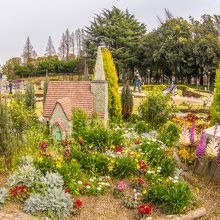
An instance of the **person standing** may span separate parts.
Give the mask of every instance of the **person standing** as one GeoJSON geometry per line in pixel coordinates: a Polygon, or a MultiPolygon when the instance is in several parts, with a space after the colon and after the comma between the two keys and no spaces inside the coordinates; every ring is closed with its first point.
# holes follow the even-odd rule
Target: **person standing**
{"type": "Polygon", "coordinates": [[[9,82],[9,94],[12,94],[12,89],[13,85],[12,82],[9,82]]]}
{"type": "Polygon", "coordinates": [[[140,94],[141,79],[141,77],[137,69],[134,74],[134,92],[136,92],[136,87],[138,87],[138,90],[140,94]]]}

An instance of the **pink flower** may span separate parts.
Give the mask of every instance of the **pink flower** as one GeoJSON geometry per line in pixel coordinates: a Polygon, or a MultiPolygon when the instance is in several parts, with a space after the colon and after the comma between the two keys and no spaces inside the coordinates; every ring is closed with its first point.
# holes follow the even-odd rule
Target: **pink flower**
{"type": "Polygon", "coordinates": [[[116,153],[122,153],[123,149],[121,146],[118,146],[116,150],[116,153]]]}
{"type": "Polygon", "coordinates": [[[117,188],[119,191],[123,191],[125,189],[126,185],[125,185],[124,181],[120,180],[117,184],[117,188]]]}

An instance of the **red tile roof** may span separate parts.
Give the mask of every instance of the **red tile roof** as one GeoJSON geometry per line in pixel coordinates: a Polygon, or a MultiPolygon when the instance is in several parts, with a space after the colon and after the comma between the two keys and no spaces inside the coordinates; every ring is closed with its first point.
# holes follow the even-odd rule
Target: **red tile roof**
{"type": "Polygon", "coordinates": [[[51,117],[54,109],[57,103],[59,103],[63,109],[63,110],[69,121],[71,118],[71,111],[74,107],[83,109],[87,112],[88,116],[91,116],[93,111],[93,99],[94,95],[91,92],[91,82],[89,81],[50,81],[48,84],[48,88],[45,102],[43,116],[46,117],[51,117]]]}

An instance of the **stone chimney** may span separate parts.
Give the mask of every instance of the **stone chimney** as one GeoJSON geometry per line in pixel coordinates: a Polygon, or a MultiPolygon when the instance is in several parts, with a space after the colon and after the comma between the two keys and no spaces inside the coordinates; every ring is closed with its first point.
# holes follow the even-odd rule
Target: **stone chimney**
{"type": "Polygon", "coordinates": [[[108,125],[107,124],[108,120],[108,83],[105,79],[105,76],[103,62],[101,48],[104,48],[101,46],[98,47],[96,62],[95,70],[94,79],[91,83],[91,91],[94,95],[93,108],[94,113],[96,113],[104,119],[104,124],[108,125]]]}

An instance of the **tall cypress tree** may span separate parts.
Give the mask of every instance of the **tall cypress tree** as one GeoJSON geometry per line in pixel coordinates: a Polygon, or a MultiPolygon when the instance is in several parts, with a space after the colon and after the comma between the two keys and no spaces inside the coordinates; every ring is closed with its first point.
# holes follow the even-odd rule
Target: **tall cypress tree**
{"type": "Polygon", "coordinates": [[[220,124],[220,65],[216,71],[215,84],[215,88],[213,100],[210,111],[211,117],[211,123],[214,124],[220,124]]]}
{"type": "Polygon", "coordinates": [[[133,101],[132,92],[129,85],[129,84],[128,80],[127,82],[124,87],[123,87],[121,96],[122,110],[122,114],[124,119],[129,119],[132,113],[133,109],[133,101]]]}

